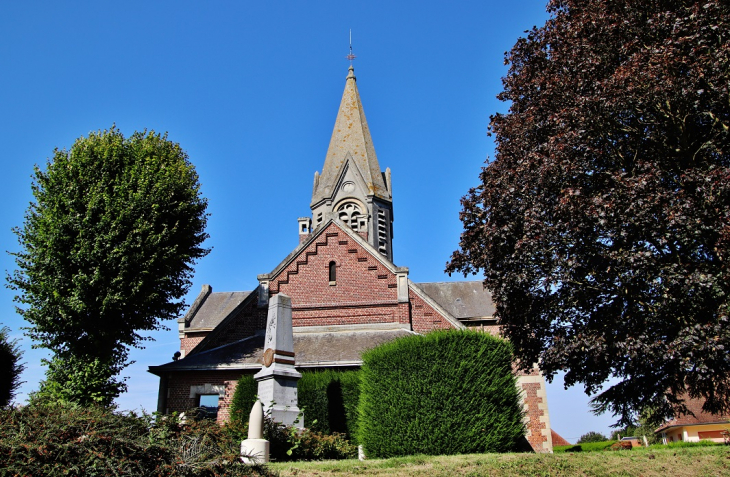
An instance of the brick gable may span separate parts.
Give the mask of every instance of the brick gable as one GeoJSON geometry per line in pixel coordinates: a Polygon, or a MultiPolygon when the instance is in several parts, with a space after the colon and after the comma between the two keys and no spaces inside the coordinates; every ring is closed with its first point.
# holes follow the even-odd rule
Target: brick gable
{"type": "Polygon", "coordinates": [[[293,322],[294,327],[384,323],[409,323],[409,303],[398,303],[397,275],[385,265],[377,253],[340,228],[337,223],[332,222],[294,256],[285,267],[274,274],[269,283],[270,294],[285,293],[292,298],[293,322]],[[335,262],[335,281],[330,281],[330,262],[335,262]]]}

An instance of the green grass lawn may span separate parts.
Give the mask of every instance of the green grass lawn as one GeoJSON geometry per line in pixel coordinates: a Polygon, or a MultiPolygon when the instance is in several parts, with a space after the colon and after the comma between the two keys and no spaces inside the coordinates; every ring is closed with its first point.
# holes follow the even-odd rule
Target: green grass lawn
{"type": "Polygon", "coordinates": [[[374,459],[361,462],[356,460],[288,463],[272,463],[269,467],[282,477],[335,476],[361,475],[374,476],[445,476],[458,475],[481,476],[667,476],[675,477],[694,476],[730,476],[730,446],[713,446],[709,447],[676,447],[636,448],[630,451],[606,451],[545,454],[478,454],[451,456],[416,456],[387,459],[374,459]]]}

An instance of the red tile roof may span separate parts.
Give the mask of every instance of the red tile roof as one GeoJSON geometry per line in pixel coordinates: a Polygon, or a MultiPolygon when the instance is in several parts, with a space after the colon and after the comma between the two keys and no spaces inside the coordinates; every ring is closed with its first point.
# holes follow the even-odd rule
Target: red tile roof
{"type": "Polygon", "coordinates": [[[552,442],[553,446],[560,446],[571,445],[568,441],[558,434],[555,430],[551,429],[552,442]]]}
{"type": "Polygon", "coordinates": [[[730,416],[726,415],[719,415],[707,413],[701,410],[705,401],[702,399],[688,399],[686,402],[687,409],[693,414],[687,414],[671,420],[667,422],[656,430],[655,432],[660,432],[672,427],[698,425],[704,424],[729,423],[730,425],[730,416]]]}

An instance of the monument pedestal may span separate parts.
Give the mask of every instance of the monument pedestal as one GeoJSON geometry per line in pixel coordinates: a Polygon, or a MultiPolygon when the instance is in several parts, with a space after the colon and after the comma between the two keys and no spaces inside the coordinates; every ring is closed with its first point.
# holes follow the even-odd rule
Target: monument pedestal
{"type": "Polygon", "coordinates": [[[280,293],[270,298],[267,320],[266,336],[264,344],[263,367],[254,377],[258,384],[258,396],[263,405],[264,411],[269,413],[273,421],[304,429],[304,420],[298,407],[297,384],[302,375],[296,370],[294,357],[291,301],[290,297],[280,293]]]}
{"type": "Polygon", "coordinates": [[[258,373],[254,377],[258,383],[258,397],[264,405],[264,411],[269,413],[274,421],[302,429],[304,428],[303,418],[298,407],[297,382],[302,376],[293,366],[275,364],[268,368],[264,368],[258,373]]]}

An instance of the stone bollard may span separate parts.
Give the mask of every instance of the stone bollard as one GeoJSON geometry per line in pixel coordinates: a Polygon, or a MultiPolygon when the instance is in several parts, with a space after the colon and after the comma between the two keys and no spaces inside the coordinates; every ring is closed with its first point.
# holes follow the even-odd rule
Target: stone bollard
{"type": "Polygon", "coordinates": [[[263,430],[264,420],[263,407],[261,401],[256,401],[253,406],[250,415],[249,420],[248,439],[242,441],[241,446],[241,458],[244,463],[249,464],[261,464],[269,462],[269,457],[270,443],[263,438],[263,430]]]}

